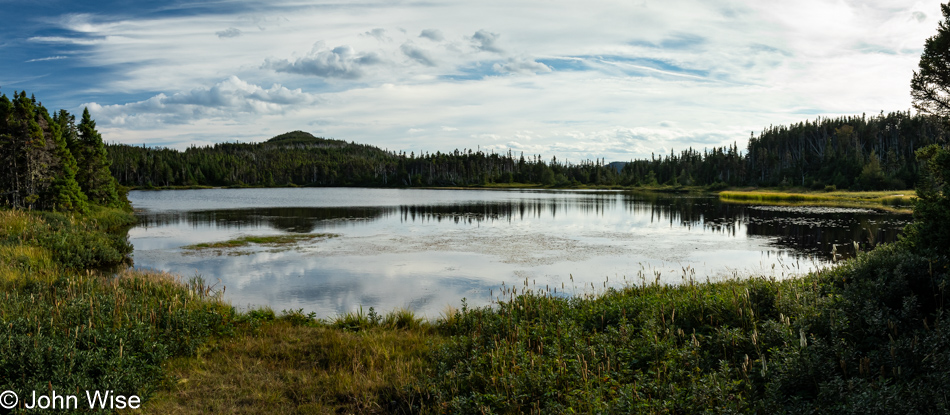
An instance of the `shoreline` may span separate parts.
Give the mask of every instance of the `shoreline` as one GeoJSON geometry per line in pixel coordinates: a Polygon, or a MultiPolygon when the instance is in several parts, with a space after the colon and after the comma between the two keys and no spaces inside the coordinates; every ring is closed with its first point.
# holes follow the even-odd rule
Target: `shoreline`
{"type": "Polygon", "coordinates": [[[864,191],[826,191],[801,188],[773,188],[743,187],[713,188],[709,186],[622,186],[616,185],[594,186],[546,186],[533,184],[515,183],[466,186],[381,187],[343,186],[230,186],[224,187],[202,186],[175,186],[144,188],[129,188],[129,190],[148,191],[174,190],[233,189],[327,188],[405,189],[448,190],[493,190],[498,191],[533,190],[618,191],[673,194],[702,194],[717,195],[722,202],[740,204],[756,204],[774,206],[808,206],[858,208],[881,210],[894,213],[911,214],[916,196],[916,190],[864,191]]]}

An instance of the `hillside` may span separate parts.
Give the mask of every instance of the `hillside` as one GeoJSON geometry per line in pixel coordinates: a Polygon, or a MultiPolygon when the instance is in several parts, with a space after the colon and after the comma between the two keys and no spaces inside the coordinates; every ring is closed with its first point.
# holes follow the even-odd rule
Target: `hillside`
{"type": "Polygon", "coordinates": [[[212,186],[275,185],[319,185],[326,186],[385,185],[387,177],[383,173],[393,169],[396,155],[372,146],[316,137],[306,132],[294,131],[279,135],[260,143],[221,143],[210,146],[188,148],[184,151],[165,148],[153,148],[114,144],[108,146],[108,152],[112,160],[111,171],[123,186],[133,187],[208,185],[212,186]]]}

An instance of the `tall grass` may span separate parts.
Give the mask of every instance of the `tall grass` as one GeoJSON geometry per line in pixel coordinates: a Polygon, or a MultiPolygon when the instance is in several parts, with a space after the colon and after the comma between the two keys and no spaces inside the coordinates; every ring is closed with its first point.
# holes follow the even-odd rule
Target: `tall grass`
{"type": "Polygon", "coordinates": [[[168,366],[170,384],[147,408],[146,413],[202,414],[207,413],[257,414],[265,411],[271,414],[325,413],[404,413],[421,404],[418,382],[430,368],[428,358],[430,349],[440,341],[432,331],[423,329],[396,329],[380,326],[353,331],[341,329],[312,321],[301,320],[289,312],[239,335],[234,340],[220,343],[213,352],[205,354],[199,359],[174,359],[168,366]]]}
{"type": "Polygon", "coordinates": [[[87,246],[73,246],[70,256],[55,252],[51,234],[79,243],[111,240],[93,234],[123,221],[106,219],[92,224],[72,217],[0,211],[0,346],[0,388],[17,391],[110,389],[122,394],[137,394],[148,399],[145,412],[161,413],[343,413],[950,413],[946,392],[950,387],[950,319],[946,319],[950,261],[944,252],[925,257],[901,244],[882,247],[826,270],[791,279],[754,278],[698,283],[693,277],[676,286],[646,283],[566,299],[550,292],[508,288],[492,307],[447,309],[439,321],[425,321],[406,309],[380,315],[373,309],[345,314],[326,323],[301,310],[278,313],[266,308],[237,313],[199,279],[184,281],[166,274],[127,272],[112,277],[78,269],[108,257],[87,246]]]}
{"type": "Polygon", "coordinates": [[[159,386],[162,378],[161,364],[170,357],[194,354],[212,335],[225,335],[232,331],[233,309],[222,302],[198,278],[186,283],[171,275],[127,271],[114,276],[97,272],[90,269],[122,263],[130,249],[122,231],[131,221],[131,215],[112,209],[97,209],[88,217],[39,212],[0,211],[0,329],[0,389],[16,391],[22,398],[32,391],[55,391],[60,394],[79,394],[85,390],[112,390],[119,394],[147,397],[159,386]],[[120,232],[113,234],[108,231],[119,228],[120,232]]]}
{"type": "Polygon", "coordinates": [[[753,413],[877,413],[946,412],[950,407],[944,398],[950,379],[941,362],[950,362],[950,325],[944,317],[948,258],[925,258],[894,246],[886,246],[835,268],[788,280],[757,278],[710,283],[691,283],[675,286],[644,284],[584,297],[562,298],[543,293],[512,294],[494,307],[459,310],[438,328],[449,338],[432,359],[436,369],[424,386],[431,406],[452,413],[683,413],[704,412],[753,413]]]}
{"type": "Polygon", "coordinates": [[[814,192],[806,193],[762,191],[723,191],[719,193],[720,200],[737,203],[749,203],[779,205],[806,205],[819,206],[877,208],[890,210],[907,211],[912,207],[916,198],[913,190],[907,191],[853,192],[826,192],[820,193],[814,192]]]}

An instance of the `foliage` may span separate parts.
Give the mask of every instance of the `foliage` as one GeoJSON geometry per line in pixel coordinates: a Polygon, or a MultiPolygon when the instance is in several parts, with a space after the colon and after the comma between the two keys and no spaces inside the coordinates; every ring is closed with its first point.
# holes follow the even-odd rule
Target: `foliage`
{"type": "Polygon", "coordinates": [[[55,390],[62,394],[83,390],[112,390],[119,394],[148,397],[160,384],[163,377],[161,364],[170,357],[194,354],[210,337],[229,334],[233,309],[224,303],[199,280],[183,283],[166,274],[126,272],[110,277],[86,270],[122,262],[131,249],[123,236],[132,216],[121,210],[96,207],[86,216],[49,212],[27,212],[20,210],[0,210],[0,299],[0,370],[0,389],[16,391],[22,398],[32,391],[55,390]]]}
{"type": "Polygon", "coordinates": [[[918,151],[918,156],[926,162],[926,175],[920,182],[917,189],[918,198],[914,208],[915,221],[906,229],[904,241],[917,249],[941,253],[950,252],[950,195],[950,151],[937,145],[932,145],[918,151]]]}
{"type": "Polygon", "coordinates": [[[833,269],[786,281],[758,278],[711,283],[689,283],[677,286],[645,284],[585,297],[561,298],[546,292],[512,295],[492,308],[462,309],[438,327],[449,338],[433,357],[435,372],[425,382],[430,405],[452,413],[688,413],[700,409],[711,412],[808,413],[906,413],[950,410],[936,402],[950,384],[943,365],[950,361],[944,300],[948,276],[948,258],[922,256],[897,246],[886,246],[833,269]]]}
{"type": "Polygon", "coordinates": [[[0,173],[0,203],[9,207],[46,210],[86,212],[88,201],[105,206],[130,209],[129,203],[118,196],[116,180],[108,173],[108,155],[93,122],[86,111],[78,129],[75,125],[73,117],[63,110],[51,117],[46,108],[32,97],[28,99],[25,92],[14,93],[12,100],[0,94],[0,163],[6,166],[0,173]]]}
{"type": "Polygon", "coordinates": [[[914,72],[911,82],[911,92],[914,108],[923,113],[946,117],[950,115],[950,4],[942,4],[941,8],[944,20],[938,23],[937,34],[927,39],[919,63],[919,71],[914,72]]]}
{"type": "Polygon", "coordinates": [[[122,203],[119,197],[116,180],[111,176],[109,168],[110,162],[100,134],[95,130],[95,122],[91,118],[87,107],[83,113],[81,122],[78,126],[78,135],[79,161],[84,167],[77,176],[77,180],[83,191],[92,202],[103,206],[116,207],[121,207],[122,203]]]}
{"type": "Polygon", "coordinates": [[[418,407],[418,390],[411,387],[429,368],[427,354],[440,340],[436,334],[424,329],[394,330],[380,327],[354,332],[311,323],[301,324],[295,318],[267,321],[253,330],[242,330],[236,337],[216,345],[214,349],[198,358],[176,359],[168,364],[169,382],[144,409],[144,413],[204,414],[209,413],[254,414],[265,412],[270,414],[333,413],[408,413],[410,408],[418,407]]]}
{"type": "Polygon", "coordinates": [[[575,186],[709,186],[718,190],[726,186],[755,185],[771,186],[794,185],[820,189],[826,186],[867,190],[902,189],[915,184],[920,172],[913,152],[918,148],[944,139],[946,134],[940,120],[898,112],[871,117],[826,118],[785,126],[770,127],[751,139],[744,152],[736,145],[699,151],[693,149],[643,160],[607,163],[603,160],[568,163],[553,158],[547,162],[540,157],[467,150],[416,154],[389,152],[375,147],[316,137],[300,131],[290,132],[256,144],[226,143],[203,147],[192,147],[182,152],[170,149],[112,145],[108,147],[112,163],[112,173],[122,185],[139,187],[212,186],[374,186],[397,187],[424,186],[487,186],[516,183],[554,187],[575,186]]]}

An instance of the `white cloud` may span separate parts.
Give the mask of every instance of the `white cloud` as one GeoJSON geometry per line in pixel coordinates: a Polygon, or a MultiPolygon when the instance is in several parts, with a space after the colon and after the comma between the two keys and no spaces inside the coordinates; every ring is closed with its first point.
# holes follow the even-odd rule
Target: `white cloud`
{"type": "Polygon", "coordinates": [[[503,51],[497,44],[498,39],[501,35],[483,30],[479,30],[471,37],[471,41],[478,50],[487,52],[498,53],[502,53],[503,51]]]}
{"type": "Polygon", "coordinates": [[[219,31],[215,34],[220,38],[232,38],[240,36],[243,33],[238,28],[231,27],[223,31],[219,31]]]}
{"type": "Polygon", "coordinates": [[[369,31],[363,33],[364,37],[365,36],[373,37],[379,41],[389,41],[393,39],[386,35],[386,30],[382,28],[376,28],[369,31]]]}
{"type": "Polygon", "coordinates": [[[200,88],[171,95],[159,94],[143,101],[124,104],[102,105],[95,103],[86,103],[81,107],[88,107],[92,115],[104,126],[134,129],[152,128],[167,124],[186,124],[205,119],[223,119],[246,118],[250,121],[256,120],[258,116],[282,114],[302,105],[309,105],[319,102],[319,98],[303,92],[299,89],[291,90],[277,84],[267,89],[246,82],[233,76],[207,89],[200,88]]]}
{"type": "Polygon", "coordinates": [[[435,29],[425,29],[421,31],[419,37],[420,37],[429,39],[433,41],[440,42],[444,40],[444,36],[441,30],[435,29]]]}
{"type": "Polygon", "coordinates": [[[407,43],[402,44],[400,48],[403,54],[415,61],[421,64],[432,67],[436,65],[435,61],[427,51],[417,46],[407,42],[407,43]]]}
{"type": "Polygon", "coordinates": [[[68,59],[68,57],[66,56],[58,55],[56,56],[52,56],[41,58],[32,59],[25,61],[26,63],[47,61],[56,60],[68,59]]]}
{"type": "Polygon", "coordinates": [[[763,2],[749,0],[600,3],[560,2],[556,4],[491,0],[475,3],[436,1],[423,4],[370,0],[356,5],[280,0],[252,4],[238,12],[138,18],[99,14],[63,16],[49,24],[66,32],[42,32],[28,38],[35,46],[58,48],[26,56],[69,56],[59,64],[81,64],[103,74],[96,82],[76,81],[78,92],[100,96],[94,115],[118,137],[146,138],[160,142],[209,142],[260,133],[260,140],[288,130],[314,127],[314,133],[401,150],[450,151],[456,148],[505,147],[580,161],[582,157],[642,157],[661,148],[680,149],[738,143],[742,148],[750,130],[823,116],[909,109],[908,84],[926,38],[933,35],[941,18],[938,0],[906,0],[763,2]],[[502,76],[498,74],[540,74],[544,76],[502,76]]]}
{"type": "Polygon", "coordinates": [[[382,61],[379,55],[375,53],[356,53],[354,49],[347,45],[339,46],[332,49],[323,49],[323,42],[319,42],[307,56],[292,61],[284,59],[267,59],[261,68],[271,69],[277,72],[281,72],[322,77],[327,78],[358,79],[364,75],[365,67],[378,64],[382,61]]]}
{"type": "Polygon", "coordinates": [[[551,68],[544,64],[525,57],[511,57],[504,63],[495,63],[492,68],[497,72],[510,73],[533,74],[551,72],[551,68]]]}

